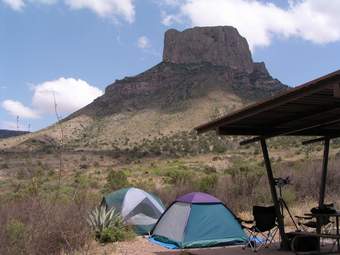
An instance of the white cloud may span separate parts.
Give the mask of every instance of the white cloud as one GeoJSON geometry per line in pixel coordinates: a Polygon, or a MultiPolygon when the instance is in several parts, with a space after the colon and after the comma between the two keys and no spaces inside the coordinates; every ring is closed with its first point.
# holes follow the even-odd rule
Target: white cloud
{"type": "Polygon", "coordinates": [[[55,4],[60,0],[25,0],[31,3],[35,3],[42,4],[51,5],[55,4]]]}
{"type": "Polygon", "coordinates": [[[297,37],[317,43],[326,43],[340,41],[340,0],[290,0],[288,8],[283,8],[269,2],[265,2],[257,0],[184,0],[173,14],[163,15],[162,24],[170,25],[175,22],[182,22],[189,21],[190,25],[195,26],[207,26],[228,25],[236,27],[242,35],[246,37],[251,47],[262,46],[269,46],[274,36],[286,38],[297,37]]]}
{"type": "Polygon", "coordinates": [[[134,7],[133,0],[65,0],[65,2],[70,8],[75,9],[88,9],[94,12],[98,15],[104,17],[110,17],[116,19],[117,16],[121,16],[130,23],[134,22],[135,15],[135,11],[134,7]]]}
{"type": "Polygon", "coordinates": [[[63,78],[63,77],[56,80],[48,81],[44,82],[33,87],[32,107],[24,106],[21,102],[12,100],[6,100],[2,102],[2,107],[11,115],[29,119],[37,118],[45,114],[55,114],[55,102],[57,105],[58,114],[69,114],[85,106],[90,103],[96,98],[102,95],[104,93],[99,89],[90,85],[87,82],[80,79],[68,78],[63,78]]]}
{"type": "Polygon", "coordinates": [[[135,16],[135,8],[133,0],[62,0],[64,1],[58,0],[0,0],[14,10],[19,11],[23,9],[27,4],[43,4],[50,5],[55,4],[58,2],[63,2],[70,8],[75,10],[84,9],[88,9],[92,11],[98,15],[102,17],[109,17],[116,20],[121,17],[130,23],[134,22],[135,16]]]}
{"type": "Polygon", "coordinates": [[[1,121],[0,124],[0,129],[16,130],[17,128],[17,124],[15,122],[7,121],[1,121]]]}
{"type": "Polygon", "coordinates": [[[172,25],[174,23],[181,23],[181,19],[178,15],[168,14],[167,12],[163,11],[161,11],[161,20],[162,18],[161,22],[163,25],[168,26],[172,25]]]}
{"type": "Polygon", "coordinates": [[[24,122],[19,118],[19,119],[18,123],[17,123],[13,121],[0,121],[0,129],[14,130],[23,131],[29,131],[30,129],[30,123],[24,122]]]}
{"type": "Polygon", "coordinates": [[[21,118],[27,118],[31,119],[38,118],[39,116],[39,114],[35,111],[28,107],[24,106],[21,102],[12,100],[6,100],[2,102],[2,107],[10,114],[14,116],[18,116],[21,118]]]}
{"type": "Polygon", "coordinates": [[[24,0],[2,0],[3,4],[4,3],[14,10],[19,11],[23,9],[25,5],[25,4],[24,0]]]}
{"type": "Polygon", "coordinates": [[[85,106],[90,103],[96,98],[102,95],[104,93],[99,89],[90,85],[87,82],[80,79],[68,78],[61,78],[51,81],[47,81],[38,85],[34,87],[34,94],[32,100],[32,104],[34,108],[41,113],[54,113],[54,96],[57,106],[58,112],[64,114],[68,114],[73,112],[85,106]]]}
{"type": "Polygon", "coordinates": [[[137,41],[137,45],[138,47],[143,49],[148,48],[152,47],[151,46],[150,39],[149,41],[148,37],[144,36],[140,36],[137,41]]]}
{"type": "Polygon", "coordinates": [[[27,5],[25,4],[32,3],[43,4],[50,5],[54,4],[58,2],[58,0],[0,0],[14,10],[16,11],[20,11],[27,5]]]}
{"type": "Polygon", "coordinates": [[[165,4],[171,6],[176,6],[180,5],[180,4],[182,0],[164,0],[160,1],[161,4],[165,4]]]}

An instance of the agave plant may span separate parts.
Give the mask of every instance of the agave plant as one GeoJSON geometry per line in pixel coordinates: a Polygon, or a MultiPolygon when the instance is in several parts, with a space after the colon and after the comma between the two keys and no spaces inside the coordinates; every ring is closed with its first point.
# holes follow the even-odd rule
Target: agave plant
{"type": "Polygon", "coordinates": [[[124,227],[124,221],[122,217],[118,212],[117,214],[114,208],[112,208],[108,210],[107,211],[105,206],[101,206],[94,209],[94,210],[90,212],[87,220],[92,229],[97,233],[101,233],[104,230],[110,228],[120,228],[124,227]]]}
{"type": "Polygon", "coordinates": [[[116,212],[114,208],[107,210],[105,206],[101,206],[96,208],[89,213],[87,220],[89,224],[94,231],[95,232],[96,240],[102,243],[121,241],[134,238],[134,234],[131,228],[125,225],[123,218],[120,214],[116,212]]]}

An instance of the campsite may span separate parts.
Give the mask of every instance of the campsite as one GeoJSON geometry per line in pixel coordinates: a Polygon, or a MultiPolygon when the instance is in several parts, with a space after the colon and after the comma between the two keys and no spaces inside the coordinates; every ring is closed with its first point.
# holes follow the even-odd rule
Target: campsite
{"type": "Polygon", "coordinates": [[[0,165],[0,255],[241,255],[260,254],[297,255],[340,254],[340,15],[340,0],[302,0],[72,0],[0,0],[0,165]]]}

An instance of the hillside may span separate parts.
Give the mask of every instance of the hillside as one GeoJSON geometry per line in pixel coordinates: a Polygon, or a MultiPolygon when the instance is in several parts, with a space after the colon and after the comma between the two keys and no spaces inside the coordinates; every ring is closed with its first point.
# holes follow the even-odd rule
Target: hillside
{"type": "Polygon", "coordinates": [[[30,132],[22,131],[8,130],[4,129],[0,129],[0,139],[12,137],[22,135],[29,133],[30,132]]]}
{"type": "MultiPolygon", "coordinates": [[[[251,102],[265,98],[288,88],[279,81],[271,77],[264,63],[257,63],[253,62],[247,41],[233,27],[222,26],[218,27],[197,27],[180,32],[171,28],[165,33],[163,57],[162,62],[142,73],[135,76],[116,81],[107,87],[104,95],[98,98],[92,103],[67,117],[61,124],[64,134],[64,142],[72,147],[109,149],[113,146],[124,146],[130,143],[137,144],[144,140],[162,136],[170,136],[178,132],[191,130],[197,125],[231,111],[251,102]]],[[[39,142],[52,139],[59,139],[58,135],[60,126],[53,126],[27,136],[6,141],[6,145],[0,143],[0,148],[7,148],[38,139],[39,142]]]]}

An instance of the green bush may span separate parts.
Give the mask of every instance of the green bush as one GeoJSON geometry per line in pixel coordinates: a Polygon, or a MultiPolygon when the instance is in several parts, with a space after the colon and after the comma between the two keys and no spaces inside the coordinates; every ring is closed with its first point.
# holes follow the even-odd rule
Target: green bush
{"type": "Polygon", "coordinates": [[[187,171],[177,170],[171,170],[173,171],[168,171],[165,176],[168,177],[168,183],[173,184],[179,184],[188,182],[191,178],[191,174],[187,171]]]}
{"type": "Polygon", "coordinates": [[[107,176],[106,181],[106,189],[110,191],[115,190],[116,190],[127,187],[129,186],[129,182],[127,178],[127,175],[122,171],[115,171],[111,170],[107,176]]]}
{"type": "Polygon", "coordinates": [[[124,226],[120,228],[116,227],[110,228],[104,228],[102,232],[97,236],[97,240],[101,243],[106,243],[122,241],[130,240],[134,238],[135,236],[134,232],[129,228],[125,226],[124,226]]]}
{"type": "Polygon", "coordinates": [[[6,234],[10,244],[11,249],[13,254],[25,254],[24,247],[24,243],[26,236],[26,228],[25,224],[18,220],[14,219],[10,221],[9,221],[6,226],[6,234]]]}
{"type": "Polygon", "coordinates": [[[97,240],[101,243],[104,243],[115,242],[116,240],[114,232],[115,231],[111,228],[104,228],[101,232],[96,235],[97,240]]]}
{"type": "Polygon", "coordinates": [[[199,180],[199,190],[203,192],[208,192],[208,193],[215,189],[215,188],[217,184],[218,179],[216,174],[212,174],[214,175],[209,175],[204,177],[199,180]]]}

